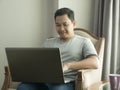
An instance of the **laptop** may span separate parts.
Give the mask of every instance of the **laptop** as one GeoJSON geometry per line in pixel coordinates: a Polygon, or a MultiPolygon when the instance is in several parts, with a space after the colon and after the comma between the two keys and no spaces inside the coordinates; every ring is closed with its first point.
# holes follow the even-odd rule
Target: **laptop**
{"type": "Polygon", "coordinates": [[[59,48],[13,48],[7,47],[9,48],[5,48],[7,58],[9,67],[10,69],[12,80],[12,81],[21,82],[33,82],[50,83],[65,83],[63,75],[62,66],[61,61],[59,48]]]}

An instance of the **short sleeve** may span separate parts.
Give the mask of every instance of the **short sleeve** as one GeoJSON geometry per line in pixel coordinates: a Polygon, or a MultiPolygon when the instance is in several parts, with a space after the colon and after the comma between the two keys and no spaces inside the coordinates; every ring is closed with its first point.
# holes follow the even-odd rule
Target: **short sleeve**
{"type": "Polygon", "coordinates": [[[89,56],[97,56],[97,53],[95,48],[91,40],[90,39],[86,39],[84,42],[83,49],[83,54],[84,58],[88,57],[89,56]]]}

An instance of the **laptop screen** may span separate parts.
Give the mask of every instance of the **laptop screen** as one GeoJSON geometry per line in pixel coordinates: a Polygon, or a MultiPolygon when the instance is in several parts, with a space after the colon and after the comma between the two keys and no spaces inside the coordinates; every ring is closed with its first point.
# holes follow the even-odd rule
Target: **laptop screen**
{"type": "Polygon", "coordinates": [[[5,48],[6,52],[6,54],[10,70],[11,74],[12,80],[18,82],[37,82],[54,83],[64,83],[64,81],[62,67],[61,61],[59,48],[5,48]]]}

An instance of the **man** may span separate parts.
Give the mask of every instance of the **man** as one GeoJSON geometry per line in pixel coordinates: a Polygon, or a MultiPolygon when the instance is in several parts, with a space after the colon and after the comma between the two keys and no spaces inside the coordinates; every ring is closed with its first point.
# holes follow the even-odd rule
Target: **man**
{"type": "Polygon", "coordinates": [[[76,22],[74,18],[74,13],[71,9],[67,8],[60,8],[62,9],[58,9],[55,13],[55,15],[54,17],[56,26],[56,30],[59,35],[59,37],[52,38],[45,41],[44,47],[58,47],[60,49],[62,64],[63,62],[63,67],[64,77],[67,82],[67,83],[60,84],[52,83],[23,83],[19,85],[17,90],[75,90],[75,79],[77,72],[77,70],[81,69],[94,68],[98,68],[98,59],[96,51],[94,47],[94,46],[90,40],[90,39],[80,36],[74,34],[74,29],[76,25],[76,22]]]}

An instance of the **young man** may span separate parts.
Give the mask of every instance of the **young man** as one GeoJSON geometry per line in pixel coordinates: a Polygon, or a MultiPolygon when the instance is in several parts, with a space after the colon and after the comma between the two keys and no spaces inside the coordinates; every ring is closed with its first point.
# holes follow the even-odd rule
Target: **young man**
{"type": "Polygon", "coordinates": [[[45,41],[44,47],[58,47],[60,49],[61,57],[63,65],[63,69],[64,75],[65,80],[67,80],[67,83],[60,84],[52,83],[23,83],[19,85],[17,90],[75,90],[75,79],[77,72],[78,69],[96,68],[98,68],[98,60],[96,51],[94,47],[94,46],[90,40],[90,39],[79,36],[74,34],[74,29],[76,25],[76,22],[74,18],[74,13],[71,9],[67,8],[60,8],[62,9],[58,9],[55,13],[55,15],[54,17],[56,26],[56,30],[59,35],[59,37],[52,38],[45,41]]]}

